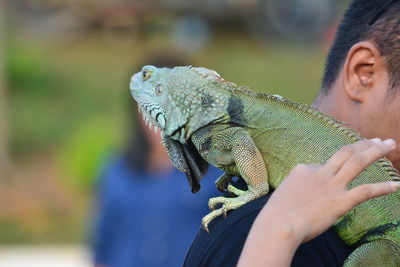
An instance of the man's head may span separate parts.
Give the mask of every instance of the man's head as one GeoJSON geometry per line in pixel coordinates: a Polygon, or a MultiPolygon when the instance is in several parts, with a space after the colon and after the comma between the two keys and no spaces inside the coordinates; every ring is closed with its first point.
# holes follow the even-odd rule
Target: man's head
{"type": "Polygon", "coordinates": [[[400,86],[400,1],[378,0],[353,0],[348,9],[340,25],[336,34],[336,38],[331,48],[327,59],[322,86],[322,93],[327,94],[337,79],[341,70],[352,47],[358,43],[365,41],[369,41],[374,44],[385,61],[389,73],[390,85],[393,89],[400,86]]]}
{"type": "MultiPolygon", "coordinates": [[[[324,112],[333,115],[338,119],[349,123],[351,127],[357,130],[365,137],[393,138],[400,144],[400,11],[400,1],[382,0],[353,0],[348,9],[340,25],[327,59],[321,92],[314,105],[324,112]]],[[[400,167],[400,150],[391,154],[389,158],[394,162],[396,166],[400,167]]]]}

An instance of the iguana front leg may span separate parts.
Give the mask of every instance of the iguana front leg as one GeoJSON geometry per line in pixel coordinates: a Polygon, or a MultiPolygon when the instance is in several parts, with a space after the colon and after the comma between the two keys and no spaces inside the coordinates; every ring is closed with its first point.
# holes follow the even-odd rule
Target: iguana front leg
{"type": "MultiPolygon", "coordinates": [[[[212,210],[217,204],[223,204],[220,208],[211,212],[203,218],[202,222],[204,229],[208,230],[208,224],[215,218],[226,213],[230,210],[236,209],[245,204],[264,195],[268,192],[269,188],[267,176],[267,170],[260,152],[249,134],[243,129],[239,127],[230,127],[223,129],[214,129],[208,133],[210,139],[206,139],[209,143],[207,151],[199,150],[201,155],[210,163],[218,166],[227,165],[234,166],[238,172],[237,176],[243,177],[248,186],[248,190],[244,191],[238,189],[231,185],[226,189],[238,196],[234,198],[217,197],[209,200],[209,205],[212,210]]],[[[194,143],[200,143],[195,137],[194,143]]],[[[198,146],[201,148],[201,144],[198,146]]]]}

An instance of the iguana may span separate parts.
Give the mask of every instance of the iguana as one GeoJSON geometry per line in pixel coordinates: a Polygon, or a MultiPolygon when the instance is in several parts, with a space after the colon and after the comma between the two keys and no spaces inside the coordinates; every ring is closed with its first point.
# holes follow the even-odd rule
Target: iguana
{"type": "MultiPolygon", "coordinates": [[[[217,187],[233,193],[236,198],[217,197],[209,199],[209,206],[212,211],[201,220],[205,229],[210,221],[267,193],[270,187],[276,188],[297,164],[324,164],[339,148],[362,139],[359,134],[332,118],[307,105],[296,103],[279,96],[258,93],[224,80],[217,72],[199,67],[157,68],[153,66],[146,66],[132,77],[130,86],[131,92],[146,120],[156,127],[161,129],[164,143],[173,164],[186,174],[193,192],[199,191],[199,183],[210,163],[226,172],[216,181],[217,187]],[[230,182],[234,176],[243,178],[249,188],[245,191],[234,187],[230,182]],[[219,209],[213,210],[219,204],[223,204],[219,209]]],[[[345,262],[345,266],[400,266],[400,193],[398,191],[392,194],[369,200],[359,205],[337,220],[334,226],[339,235],[346,243],[357,247],[345,262]]],[[[382,158],[370,166],[349,185],[350,188],[361,184],[400,179],[399,173],[388,160],[382,158]]]]}

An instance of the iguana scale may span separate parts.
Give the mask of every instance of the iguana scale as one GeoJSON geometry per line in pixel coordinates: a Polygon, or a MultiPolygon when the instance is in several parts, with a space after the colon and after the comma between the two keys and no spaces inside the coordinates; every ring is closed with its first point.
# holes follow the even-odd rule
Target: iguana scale
{"type": "MultiPolygon", "coordinates": [[[[209,206],[213,211],[203,218],[203,225],[206,229],[209,222],[216,217],[235,209],[267,193],[270,187],[276,188],[297,164],[323,164],[339,149],[347,144],[354,143],[362,139],[359,134],[332,118],[307,105],[296,103],[282,97],[258,93],[224,80],[214,71],[203,68],[187,67],[176,67],[172,69],[147,66],[132,77],[130,86],[131,92],[145,118],[162,131],[163,140],[173,164],[180,170],[186,173],[193,193],[200,189],[199,182],[210,163],[226,172],[216,181],[217,187],[235,194],[235,198],[216,197],[209,200],[209,206]],[[229,183],[234,176],[244,178],[249,190],[241,191],[229,183]],[[214,210],[218,204],[222,204],[221,208],[214,210]]],[[[346,243],[357,247],[345,262],[345,266],[400,266],[400,193],[398,191],[392,194],[369,200],[359,205],[343,216],[335,224],[335,228],[339,235],[346,243]]],[[[382,158],[370,166],[348,186],[351,188],[361,184],[381,182],[400,179],[399,173],[388,160],[382,158]]]]}

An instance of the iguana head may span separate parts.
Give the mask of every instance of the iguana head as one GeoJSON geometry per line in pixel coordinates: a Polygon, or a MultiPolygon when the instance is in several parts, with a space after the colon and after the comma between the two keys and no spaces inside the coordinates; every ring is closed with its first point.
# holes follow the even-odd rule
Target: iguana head
{"type": "Polygon", "coordinates": [[[185,67],[176,67],[172,69],[164,68],[159,68],[152,66],[144,66],[141,71],[133,75],[131,79],[130,87],[133,98],[137,101],[144,117],[146,121],[150,121],[151,124],[161,129],[163,140],[173,164],[180,170],[187,174],[193,192],[200,190],[199,181],[207,170],[208,166],[207,162],[200,156],[190,141],[190,137],[196,130],[221,118],[226,114],[227,96],[223,89],[226,85],[224,80],[214,71],[203,68],[185,67]]]}
{"type": "Polygon", "coordinates": [[[176,67],[172,69],[164,68],[157,68],[153,66],[144,66],[141,71],[132,76],[130,86],[132,95],[138,103],[144,117],[147,120],[154,126],[160,128],[164,135],[167,135],[174,139],[185,143],[190,137],[193,132],[221,116],[223,112],[224,95],[219,88],[223,84],[224,80],[214,71],[203,68],[185,67],[176,67]]]}

